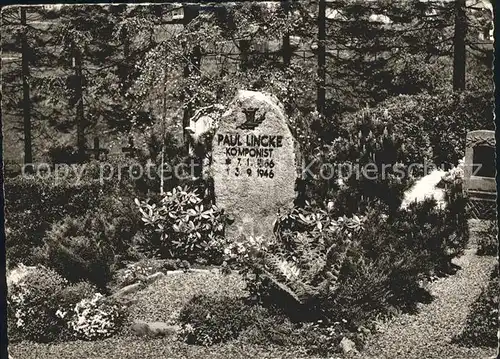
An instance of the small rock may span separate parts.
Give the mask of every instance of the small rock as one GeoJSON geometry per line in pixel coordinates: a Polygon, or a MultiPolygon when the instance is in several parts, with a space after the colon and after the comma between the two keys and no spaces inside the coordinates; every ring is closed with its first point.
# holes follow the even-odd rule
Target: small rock
{"type": "Polygon", "coordinates": [[[127,286],[120,289],[112,295],[115,297],[119,297],[124,296],[129,294],[134,293],[141,289],[143,286],[143,284],[139,282],[127,286]]]}
{"type": "Polygon", "coordinates": [[[149,276],[145,279],[145,283],[150,284],[163,277],[165,277],[165,274],[162,272],[157,272],[149,276]]]}
{"type": "Polygon", "coordinates": [[[367,328],[363,326],[360,326],[357,330],[365,335],[370,335],[371,333],[370,329],[367,328]]]}
{"type": "Polygon", "coordinates": [[[355,345],[355,343],[351,340],[345,337],[344,337],[339,344],[344,354],[346,354],[350,352],[357,352],[355,345]]]}
{"type": "Polygon", "coordinates": [[[131,329],[133,333],[139,336],[162,337],[174,335],[180,332],[181,327],[176,325],[170,325],[166,323],[162,322],[155,322],[133,321],[135,322],[131,325],[131,329]]]}

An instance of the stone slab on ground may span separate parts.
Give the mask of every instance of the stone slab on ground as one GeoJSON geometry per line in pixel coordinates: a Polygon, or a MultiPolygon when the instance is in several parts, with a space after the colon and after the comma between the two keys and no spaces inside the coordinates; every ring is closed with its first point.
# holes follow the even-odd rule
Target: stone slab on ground
{"type": "Polygon", "coordinates": [[[177,325],[171,325],[167,323],[163,322],[149,322],[137,320],[132,323],[130,328],[133,334],[138,336],[159,337],[172,336],[180,333],[181,327],[177,325]]]}

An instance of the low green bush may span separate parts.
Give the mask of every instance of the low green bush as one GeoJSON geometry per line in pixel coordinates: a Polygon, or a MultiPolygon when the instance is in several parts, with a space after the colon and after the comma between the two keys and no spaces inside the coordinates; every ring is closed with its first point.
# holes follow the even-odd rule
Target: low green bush
{"type": "Polygon", "coordinates": [[[419,284],[425,277],[434,274],[446,274],[455,271],[450,259],[462,253],[468,239],[465,211],[465,204],[456,192],[454,196],[447,197],[448,205],[440,209],[434,199],[427,199],[388,215],[385,206],[368,208],[363,216],[336,217],[335,210],[331,205],[324,209],[307,206],[303,208],[298,207],[280,217],[275,225],[275,238],[245,238],[230,244],[226,251],[228,263],[235,260],[240,271],[245,276],[250,293],[266,306],[273,305],[280,307],[294,322],[321,320],[327,323],[344,321],[347,328],[354,330],[379,315],[389,314],[396,310],[415,310],[417,302],[431,300],[430,296],[419,284]]]}
{"type": "Polygon", "coordinates": [[[80,282],[72,283],[62,289],[59,299],[59,306],[62,308],[68,308],[74,305],[83,299],[92,297],[97,291],[96,287],[90,283],[85,281],[80,282]]]}
{"type": "Polygon", "coordinates": [[[395,210],[400,206],[404,191],[412,185],[414,179],[423,175],[423,168],[409,165],[430,163],[432,158],[429,136],[418,128],[408,125],[392,124],[388,118],[382,119],[374,118],[370,112],[364,111],[345,131],[344,135],[338,138],[329,145],[324,146],[314,157],[311,172],[317,174],[316,178],[308,179],[307,196],[313,199],[328,198],[335,202],[338,211],[344,211],[340,215],[350,215],[362,211],[374,200],[382,202],[389,206],[389,210],[395,210]]]}
{"type": "Polygon", "coordinates": [[[42,245],[45,233],[51,228],[52,224],[66,216],[76,216],[83,215],[88,209],[98,207],[99,198],[105,193],[106,188],[101,186],[96,182],[89,182],[73,183],[69,181],[60,180],[56,181],[55,177],[43,179],[35,177],[25,177],[19,176],[5,181],[5,207],[6,229],[6,250],[11,264],[23,263],[28,264],[32,258],[33,249],[42,245]]]}
{"type": "Polygon", "coordinates": [[[448,92],[437,95],[422,94],[407,96],[406,95],[393,97],[373,108],[346,115],[343,120],[343,127],[348,135],[355,136],[359,131],[360,124],[366,124],[387,126],[390,132],[397,129],[395,136],[404,139],[406,157],[403,157],[405,161],[414,161],[419,164],[425,158],[424,153],[431,154],[430,160],[437,165],[455,165],[465,156],[465,145],[467,131],[482,129],[494,130],[493,111],[494,102],[490,91],[469,91],[457,93],[448,92]],[[422,145],[428,143],[427,147],[422,145]]]}
{"type": "Polygon", "coordinates": [[[343,337],[347,337],[355,341],[359,348],[363,343],[363,335],[359,333],[349,334],[343,322],[335,322],[328,326],[320,321],[304,323],[294,322],[277,307],[267,308],[240,298],[196,296],[182,308],[180,318],[183,328],[184,339],[191,344],[209,346],[237,339],[240,342],[267,346],[271,344],[286,347],[297,347],[306,348],[309,353],[328,355],[340,351],[339,344],[343,337]]]}
{"type": "Polygon", "coordinates": [[[55,340],[61,336],[65,329],[65,323],[55,315],[58,308],[59,300],[62,296],[63,290],[68,284],[64,278],[52,270],[41,266],[28,269],[20,278],[19,278],[10,283],[8,290],[7,302],[8,316],[8,325],[9,339],[13,341],[22,340],[31,340],[41,342],[47,342],[55,340]]]}
{"type": "Polygon", "coordinates": [[[101,290],[106,290],[106,286],[112,278],[113,268],[116,263],[114,253],[112,232],[114,228],[104,219],[89,214],[82,217],[66,217],[53,225],[51,230],[47,234],[45,245],[40,252],[41,260],[48,266],[53,268],[71,282],[88,281],[94,284],[101,290]]]}
{"type": "Polygon", "coordinates": [[[417,203],[412,203],[407,210],[400,211],[398,216],[394,218],[393,228],[404,242],[406,247],[411,249],[415,253],[425,257],[420,259],[425,261],[428,269],[435,274],[449,274],[454,272],[452,263],[452,259],[462,254],[465,248],[469,238],[468,228],[462,225],[462,221],[466,223],[466,217],[461,219],[454,211],[454,205],[441,209],[437,207],[435,199],[426,199],[425,201],[417,203]]]}
{"type": "Polygon", "coordinates": [[[462,333],[454,339],[459,343],[468,346],[473,346],[498,347],[498,339],[497,335],[499,326],[499,299],[498,301],[499,289],[498,266],[496,266],[490,277],[489,283],[483,290],[470,308],[470,312],[467,317],[465,327],[462,333]]]}
{"type": "Polygon", "coordinates": [[[249,326],[249,307],[242,298],[238,298],[224,297],[215,299],[205,296],[195,296],[182,308],[179,318],[182,323],[185,324],[184,331],[187,343],[207,346],[228,341],[237,338],[244,329],[249,326]]]}
{"type": "Polygon", "coordinates": [[[498,254],[498,224],[496,220],[492,220],[488,223],[487,227],[479,232],[477,255],[489,255],[493,256],[498,254]]]}
{"type": "Polygon", "coordinates": [[[92,296],[84,298],[77,302],[74,306],[67,309],[59,309],[56,314],[61,319],[65,321],[70,337],[75,339],[88,340],[95,340],[110,337],[119,331],[125,321],[125,308],[116,300],[111,297],[105,297],[99,293],[94,293],[92,296]]]}
{"type": "Polygon", "coordinates": [[[55,223],[62,220],[68,216],[76,218],[92,214],[96,217],[104,217],[114,227],[113,244],[117,253],[124,257],[133,256],[133,238],[139,229],[140,220],[138,216],[138,212],[133,200],[142,191],[139,184],[124,176],[119,179],[119,171],[113,168],[113,173],[106,173],[107,167],[103,167],[102,180],[100,179],[101,163],[97,162],[92,162],[78,165],[73,163],[70,167],[53,168],[48,173],[39,176],[26,174],[6,179],[5,186],[6,250],[10,266],[19,263],[36,264],[37,258],[34,254],[44,244],[47,234],[55,223]]]}

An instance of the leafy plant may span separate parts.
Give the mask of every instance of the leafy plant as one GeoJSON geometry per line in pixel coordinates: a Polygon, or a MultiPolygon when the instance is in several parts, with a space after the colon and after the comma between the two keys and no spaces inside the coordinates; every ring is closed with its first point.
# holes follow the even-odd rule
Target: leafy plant
{"type": "Polygon", "coordinates": [[[225,297],[216,299],[203,296],[195,296],[182,308],[179,318],[181,322],[185,324],[184,329],[185,340],[189,343],[207,346],[236,339],[239,335],[249,324],[249,306],[240,298],[231,298],[225,297]]]}
{"type": "Polygon", "coordinates": [[[142,220],[150,234],[144,245],[146,249],[165,258],[176,258],[192,260],[199,258],[214,261],[220,260],[223,248],[223,228],[222,214],[215,205],[204,204],[202,199],[196,192],[185,187],[177,187],[156,201],[135,201],[142,215],[142,220]]]}
{"type": "Polygon", "coordinates": [[[275,229],[275,239],[269,240],[265,245],[251,246],[254,242],[243,238],[239,241],[248,247],[241,256],[240,244],[234,244],[229,248],[235,248],[237,253],[233,254],[230,250],[225,252],[241,263],[241,273],[247,277],[250,290],[255,297],[266,302],[280,302],[280,306],[287,307],[287,312],[297,319],[307,314],[313,319],[317,315],[322,316],[319,301],[334,294],[338,290],[340,271],[346,259],[346,254],[352,243],[352,239],[362,228],[363,219],[356,216],[350,219],[345,217],[334,219],[329,211],[321,210],[314,211],[310,206],[304,209],[296,208],[280,217],[277,222],[275,229]]]}
{"type": "Polygon", "coordinates": [[[73,178],[58,177],[53,172],[43,179],[33,176],[20,176],[6,180],[5,186],[6,202],[6,249],[10,264],[14,265],[21,262],[28,264],[35,264],[33,260],[33,249],[42,246],[45,235],[50,229],[53,224],[66,216],[82,216],[90,209],[97,208],[101,196],[110,189],[110,184],[102,185],[97,181],[82,179],[79,183],[73,178]]]}

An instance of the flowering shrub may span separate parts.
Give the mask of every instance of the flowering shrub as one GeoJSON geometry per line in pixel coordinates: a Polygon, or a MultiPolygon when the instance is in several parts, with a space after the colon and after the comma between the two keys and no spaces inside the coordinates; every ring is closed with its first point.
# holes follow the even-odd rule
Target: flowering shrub
{"type": "Polygon", "coordinates": [[[20,265],[15,275],[11,276],[10,275],[7,300],[8,306],[8,319],[9,337],[13,340],[19,340],[24,339],[43,342],[54,340],[60,335],[65,325],[55,315],[55,306],[62,293],[62,289],[69,283],[58,274],[52,270],[42,266],[32,267],[28,268],[20,265]]]}
{"type": "Polygon", "coordinates": [[[95,293],[92,298],[85,298],[76,304],[73,309],[69,310],[59,309],[56,313],[57,317],[66,321],[72,335],[78,339],[89,340],[94,340],[109,337],[119,330],[124,318],[122,309],[118,304],[114,303],[99,293],[95,293]]]}
{"type": "Polygon", "coordinates": [[[8,327],[10,340],[31,340],[39,342],[47,342],[59,339],[77,338],[91,340],[112,335],[120,326],[123,316],[120,308],[115,304],[104,299],[100,293],[95,294],[95,287],[86,282],[71,284],[54,271],[43,266],[29,267],[20,265],[10,272],[8,278],[8,327]]]}
{"type": "Polygon", "coordinates": [[[178,187],[167,193],[158,201],[135,201],[142,215],[142,220],[147,228],[151,232],[144,244],[147,249],[163,257],[171,258],[194,259],[198,257],[216,261],[222,256],[223,244],[223,227],[222,214],[214,205],[208,206],[203,204],[203,200],[196,192],[184,187],[178,187]]]}
{"type": "Polygon", "coordinates": [[[252,254],[267,250],[271,243],[268,239],[262,236],[253,236],[243,237],[243,236],[228,244],[224,250],[224,255],[226,260],[230,262],[240,259],[248,259],[252,254]]]}

